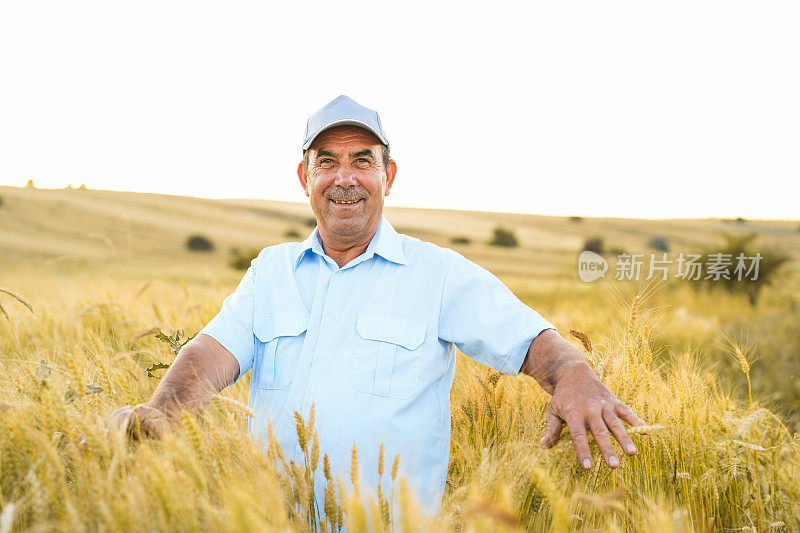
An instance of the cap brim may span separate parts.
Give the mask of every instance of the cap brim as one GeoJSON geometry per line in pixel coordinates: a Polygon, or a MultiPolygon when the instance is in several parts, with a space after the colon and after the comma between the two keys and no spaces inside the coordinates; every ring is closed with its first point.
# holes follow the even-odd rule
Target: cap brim
{"type": "Polygon", "coordinates": [[[375,135],[384,145],[388,145],[388,140],[379,132],[375,130],[375,128],[365,122],[353,119],[345,119],[332,122],[323,126],[313,133],[306,141],[303,146],[303,150],[307,150],[311,145],[317,136],[326,130],[336,126],[349,125],[357,126],[366,129],[375,135]]]}

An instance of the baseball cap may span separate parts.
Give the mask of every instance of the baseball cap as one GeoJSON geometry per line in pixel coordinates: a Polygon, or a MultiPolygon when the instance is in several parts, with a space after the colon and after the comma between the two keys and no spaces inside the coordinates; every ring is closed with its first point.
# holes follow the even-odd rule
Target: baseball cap
{"type": "Polygon", "coordinates": [[[342,125],[352,125],[364,128],[375,134],[382,143],[388,146],[388,140],[382,128],[380,118],[377,112],[360,105],[354,100],[344,95],[340,95],[313,114],[307,121],[303,145],[303,150],[308,149],[318,135],[329,128],[342,125]]]}

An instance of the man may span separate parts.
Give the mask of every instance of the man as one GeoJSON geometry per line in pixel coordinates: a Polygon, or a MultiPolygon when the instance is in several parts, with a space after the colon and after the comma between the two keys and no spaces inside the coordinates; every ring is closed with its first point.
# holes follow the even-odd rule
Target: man
{"type": "Polygon", "coordinates": [[[558,335],[552,325],[517,299],[496,277],[451,250],[396,233],[381,213],[397,172],[378,114],[341,95],[314,114],[308,121],[298,176],[319,224],[305,242],[281,244],[263,249],[215,318],[180,353],[148,402],[138,409],[124,408],[114,413],[114,421],[127,428],[137,419],[145,433],[159,435],[180,407],[201,410],[211,396],[253,369],[248,403],[256,414],[249,427],[256,438],[266,443],[269,420],[286,457],[302,464],[302,455],[296,441],[294,411],[306,414],[314,404],[321,448],[331,458],[335,475],[346,479],[352,445],[358,446],[365,486],[376,487],[377,449],[381,442],[389,459],[399,452],[401,469],[428,512],[439,508],[447,474],[450,439],[450,392],[455,366],[455,347],[478,361],[507,374],[527,373],[552,395],[542,446],[554,446],[566,422],[581,466],[592,467],[586,429],[592,432],[605,460],[612,469],[620,465],[612,444],[612,434],[628,454],[637,453],[620,419],[637,426],[643,423],[600,382],[579,350],[558,335]]]}

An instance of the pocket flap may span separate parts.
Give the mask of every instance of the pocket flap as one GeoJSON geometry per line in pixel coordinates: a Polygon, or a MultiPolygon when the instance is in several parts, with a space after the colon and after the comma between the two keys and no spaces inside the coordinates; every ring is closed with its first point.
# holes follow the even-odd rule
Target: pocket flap
{"type": "Polygon", "coordinates": [[[285,336],[297,336],[306,331],[308,324],[310,313],[299,311],[295,312],[287,311],[281,311],[267,314],[254,314],[253,330],[255,334],[261,342],[268,342],[278,337],[285,336]]]}
{"type": "Polygon", "coordinates": [[[419,347],[424,341],[427,325],[391,316],[366,313],[358,313],[356,329],[363,338],[397,344],[409,350],[413,350],[419,347]]]}

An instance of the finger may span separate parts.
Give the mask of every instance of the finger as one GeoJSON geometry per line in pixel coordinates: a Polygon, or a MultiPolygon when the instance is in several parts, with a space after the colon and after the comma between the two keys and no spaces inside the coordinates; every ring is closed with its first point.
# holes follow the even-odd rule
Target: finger
{"type": "Polygon", "coordinates": [[[66,448],[70,453],[76,450],[84,453],[85,455],[87,452],[87,440],[84,433],[82,433],[72,441],[67,444],[66,448]]]}
{"type": "Polygon", "coordinates": [[[570,432],[570,436],[579,462],[584,469],[590,469],[592,465],[591,456],[587,437],[586,428],[582,419],[575,417],[567,420],[567,424],[570,432]]]}
{"type": "Polygon", "coordinates": [[[166,419],[162,417],[153,417],[147,419],[142,422],[142,429],[145,435],[149,438],[160,439],[166,432],[168,425],[168,423],[166,419]]]}
{"type": "Polygon", "coordinates": [[[634,455],[637,451],[635,446],[629,436],[618,416],[614,413],[613,408],[609,408],[603,409],[603,418],[607,427],[610,429],[613,435],[620,444],[625,453],[629,455],[634,455]]]}
{"type": "Polygon", "coordinates": [[[637,416],[634,411],[624,404],[621,403],[616,406],[614,410],[617,415],[623,420],[632,426],[638,426],[645,425],[647,424],[637,416]]]}
{"type": "Polygon", "coordinates": [[[617,468],[619,465],[619,459],[613,445],[610,433],[606,425],[600,412],[594,412],[588,416],[588,425],[606,463],[611,468],[617,468]]]}
{"type": "Polygon", "coordinates": [[[131,407],[124,407],[119,409],[118,409],[110,416],[108,425],[112,431],[119,432],[128,432],[131,425],[135,417],[135,413],[131,407]]]}
{"type": "Polygon", "coordinates": [[[544,435],[540,441],[540,445],[545,448],[551,448],[558,442],[563,426],[562,420],[548,409],[547,412],[547,420],[544,435]]]}

